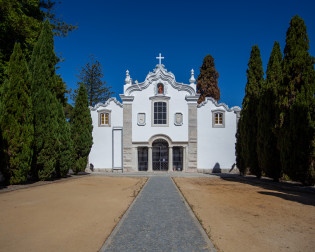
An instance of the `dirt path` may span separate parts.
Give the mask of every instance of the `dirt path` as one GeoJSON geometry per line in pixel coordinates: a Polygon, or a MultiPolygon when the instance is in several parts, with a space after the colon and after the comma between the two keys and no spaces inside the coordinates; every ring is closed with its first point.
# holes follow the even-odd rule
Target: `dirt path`
{"type": "Polygon", "coordinates": [[[1,210],[0,219],[0,251],[98,251],[117,223],[145,182],[146,178],[106,177],[87,177],[83,178],[45,185],[38,187],[34,187],[0,194],[0,206],[1,210]]]}
{"type": "Polygon", "coordinates": [[[242,251],[240,252],[253,251],[302,251],[300,252],[314,251],[315,245],[315,195],[310,193],[305,193],[282,190],[267,186],[261,185],[251,185],[243,182],[217,178],[174,178],[176,183],[193,209],[211,239],[219,251],[229,252],[242,251]]]}

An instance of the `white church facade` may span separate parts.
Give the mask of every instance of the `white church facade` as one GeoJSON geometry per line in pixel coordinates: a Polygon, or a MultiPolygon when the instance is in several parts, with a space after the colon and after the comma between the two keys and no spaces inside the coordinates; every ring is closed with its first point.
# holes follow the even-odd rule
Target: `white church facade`
{"type": "Polygon", "coordinates": [[[100,103],[90,108],[93,124],[93,145],[89,157],[89,162],[95,171],[103,171],[122,170],[126,172],[146,171],[150,172],[156,171],[210,172],[231,170],[235,165],[235,137],[240,111],[239,107],[230,108],[224,104],[218,104],[213,98],[208,98],[200,104],[197,103],[199,96],[196,92],[196,87],[193,69],[188,85],[176,82],[174,74],[168,71],[161,62],[162,58],[160,54],[159,63],[153,71],[149,73],[143,83],[133,83],[127,69],[124,89],[124,93],[120,95],[122,103],[111,97],[105,104],[100,103]]]}

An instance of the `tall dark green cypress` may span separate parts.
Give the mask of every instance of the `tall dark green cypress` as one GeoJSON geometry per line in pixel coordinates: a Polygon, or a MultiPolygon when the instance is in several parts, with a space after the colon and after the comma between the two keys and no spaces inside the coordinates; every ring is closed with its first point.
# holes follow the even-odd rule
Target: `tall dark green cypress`
{"type": "Polygon", "coordinates": [[[304,20],[298,16],[294,16],[290,22],[290,26],[287,31],[286,36],[286,43],[284,51],[283,70],[283,81],[281,87],[280,111],[281,109],[279,140],[279,145],[281,161],[284,172],[292,179],[300,181],[305,184],[315,184],[314,155],[314,144],[315,140],[314,135],[315,132],[314,127],[315,104],[314,99],[315,83],[314,58],[309,53],[309,41],[304,20]]]}
{"type": "Polygon", "coordinates": [[[55,66],[57,62],[57,58],[54,52],[54,45],[53,36],[49,21],[46,20],[39,38],[34,48],[30,64],[30,69],[32,76],[32,86],[31,86],[34,117],[34,136],[33,175],[42,180],[50,179],[55,176],[64,176],[70,164],[71,160],[65,162],[64,157],[69,156],[69,149],[71,144],[69,127],[67,125],[61,104],[58,100],[55,92],[57,83],[57,79],[55,71],[55,66]]]}
{"type": "Polygon", "coordinates": [[[264,74],[262,64],[259,47],[255,44],[252,48],[250,57],[248,65],[247,76],[247,83],[245,89],[245,95],[242,104],[241,118],[242,122],[240,126],[240,132],[242,147],[241,145],[242,155],[246,167],[249,167],[250,172],[260,178],[262,174],[261,170],[258,163],[257,150],[257,126],[258,122],[257,113],[260,91],[264,80],[262,75],[264,74]]]}
{"type": "Polygon", "coordinates": [[[0,124],[2,135],[6,166],[8,170],[5,174],[9,175],[10,184],[22,183],[27,181],[28,174],[31,168],[33,135],[34,134],[33,121],[32,106],[30,88],[31,82],[30,75],[27,64],[20,46],[20,44],[15,44],[13,52],[10,59],[7,71],[7,78],[4,83],[2,101],[1,103],[0,124]]]}
{"type": "Polygon", "coordinates": [[[73,171],[76,173],[85,170],[88,160],[88,156],[90,152],[93,142],[92,133],[92,129],[93,129],[91,116],[89,106],[89,102],[87,92],[83,83],[82,83],[79,88],[78,94],[75,103],[75,107],[74,107],[71,119],[71,134],[74,144],[74,162],[73,171]]]}
{"type": "Polygon", "coordinates": [[[73,141],[71,137],[70,123],[66,121],[66,120],[62,104],[60,102],[58,105],[58,126],[59,124],[58,131],[58,157],[56,167],[56,173],[57,177],[63,177],[67,175],[73,164],[73,141]]]}
{"type": "Polygon", "coordinates": [[[280,48],[280,44],[276,41],[274,44],[267,67],[266,75],[266,79],[261,89],[258,110],[258,119],[257,150],[258,159],[260,167],[266,176],[273,178],[277,182],[282,175],[281,171],[280,154],[277,145],[277,137],[276,126],[278,118],[278,96],[280,84],[282,80],[282,62],[283,56],[280,48]]]}
{"type": "Polygon", "coordinates": [[[202,66],[200,68],[200,73],[197,79],[197,92],[201,94],[199,98],[198,103],[200,103],[205,100],[206,97],[211,97],[218,101],[220,100],[220,90],[218,86],[218,82],[219,74],[216,69],[215,67],[214,58],[210,55],[208,55],[204,58],[202,66]]]}
{"type": "Polygon", "coordinates": [[[241,131],[243,123],[242,117],[241,117],[238,122],[236,136],[235,152],[236,154],[236,165],[241,175],[246,175],[247,169],[246,171],[246,166],[244,158],[244,153],[242,147],[244,143],[243,144],[243,139],[241,133],[241,131]]]}

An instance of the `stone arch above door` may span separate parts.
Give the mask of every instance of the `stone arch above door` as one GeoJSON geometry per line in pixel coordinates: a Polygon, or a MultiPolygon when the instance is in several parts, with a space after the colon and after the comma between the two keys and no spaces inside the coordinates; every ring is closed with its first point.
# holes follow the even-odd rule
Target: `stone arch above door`
{"type": "Polygon", "coordinates": [[[163,140],[165,140],[168,144],[169,147],[172,147],[173,143],[172,139],[168,136],[163,134],[157,134],[159,135],[155,135],[150,138],[148,142],[150,147],[151,145],[152,147],[153,142],[160,139],[163,140]]]}

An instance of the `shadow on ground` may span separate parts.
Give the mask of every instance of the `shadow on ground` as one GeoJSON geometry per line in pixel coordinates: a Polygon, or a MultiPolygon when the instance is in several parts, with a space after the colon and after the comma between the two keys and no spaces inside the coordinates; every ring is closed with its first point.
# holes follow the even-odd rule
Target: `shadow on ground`
{"type": "Polygon", "coordinates": [[[57,182],[62,181],[69,179],[85,176],[83,175],[89,175],[89,173],[83,172],[79,172],[79,173],[75,175],[73,173],[72,175],[68,174],[67,176],[60,178],[54,178],[49,180],[43,181],[34,180],[30,180],[22,184],[10,185],[0,184],[0,193],[4,192],[13,191],[25,188],[39,186],[43,185],[57,182]]]}
{"type": "Polygon", "coordinates": [[[290,201],[301,203],[301,204],[315,206],[315,187],[311,187],[303,186],[297,183],[279,182],[275,182],[271,180],[263,178],[259,179],[255,177],[243,177],[239,175],[233,174],[212,174],[217,176],[226,181],[246,184],[254,186],[259,187],[266,190],[271,190],[270,192],[266,191],[258,191],[258,193],[274,197],[278,197],[290,201]]]}

